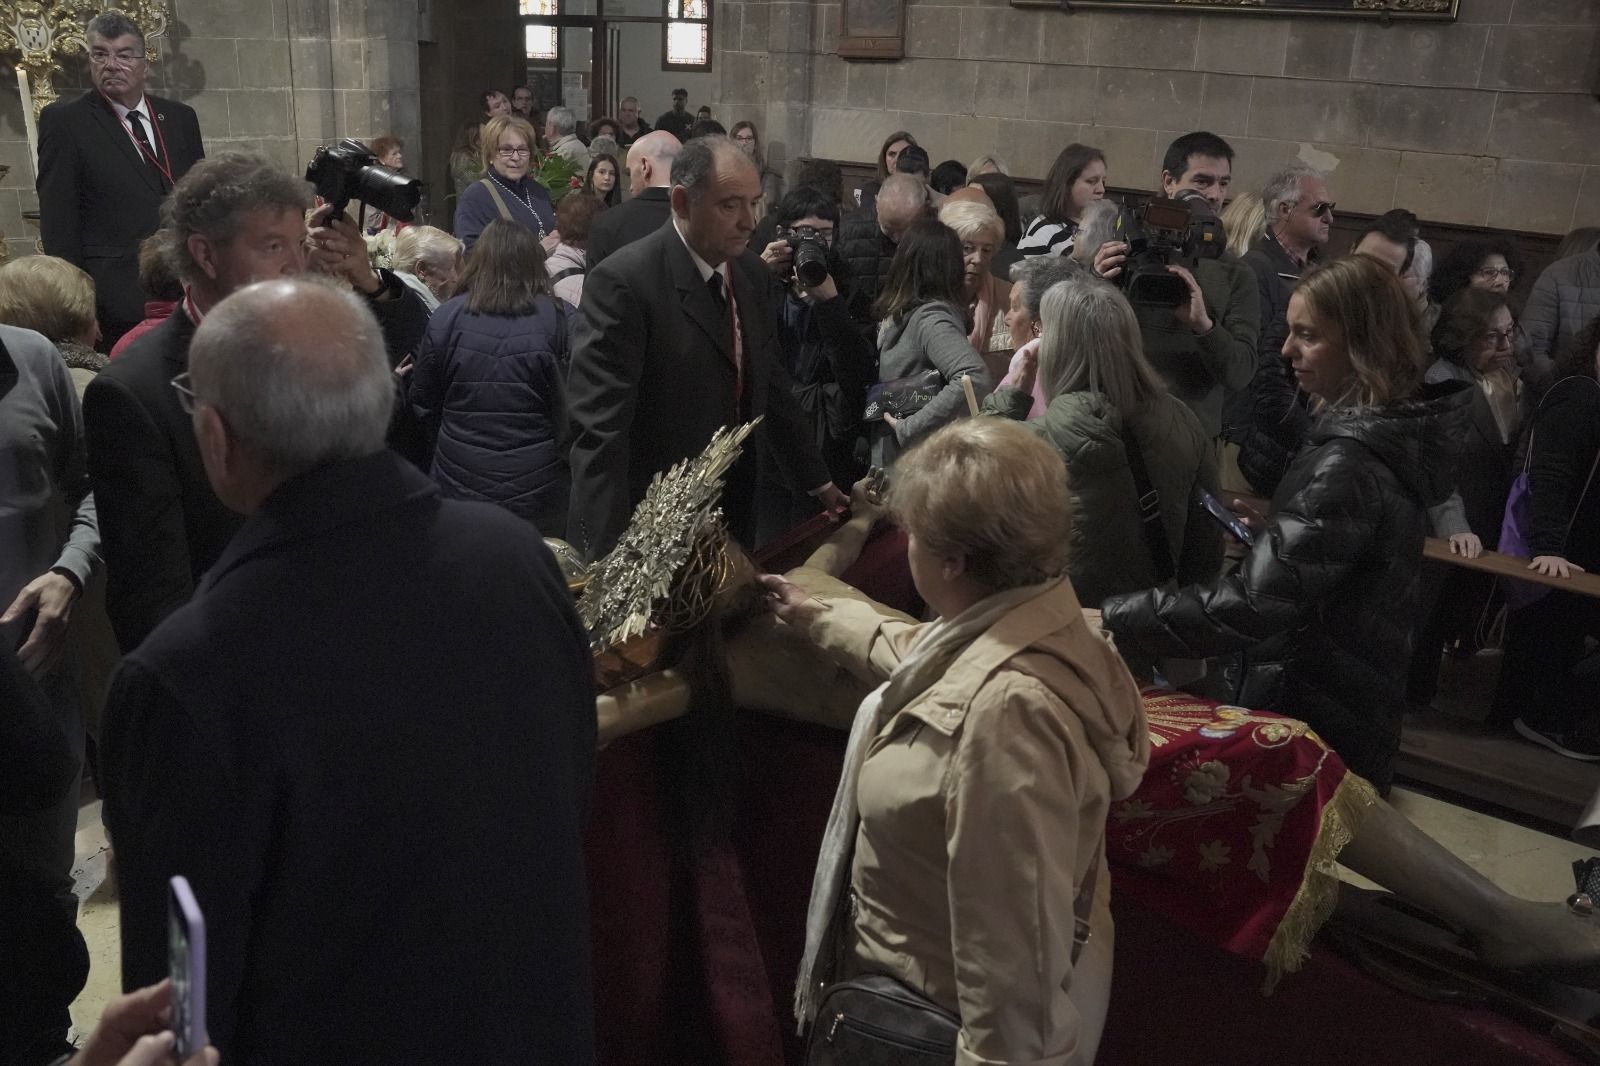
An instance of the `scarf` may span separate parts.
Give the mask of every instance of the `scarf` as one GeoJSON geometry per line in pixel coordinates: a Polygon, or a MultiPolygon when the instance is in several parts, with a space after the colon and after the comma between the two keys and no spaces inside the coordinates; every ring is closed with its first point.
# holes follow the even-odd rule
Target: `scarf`
{"type": "Polygon", "coordinates": [[[1518,404],[1518,381],[1516,372],[1509,368],[1502,367],[1477,376],[1477,382],[1484,394],[1498,430],[1503,444],[1507,444],[1517,437],[1520,427],[1520,412],[1518,404]]]}
{"type": "Polygon", "coordinates": [[[822,986],[832,975],[819,971],[819,960],[832,957],[832,948],[841,932],[835,919],[849,874],[855,840],[860,824],[857,791],[860,773],[872,742],[896,714],[938,681],[963,651],[1012,610],[1055,586],[1055,581],[997,592],[951,619],[939,619],[925,628],[908,655],[895,666],[887,681],[867,695],[859,707],[848,738],[842,773],[821,845],[806,920],[806,943],[796,983],[795,1010],[801,1034],[814,1018],[822,986]]]}
{"type": "Polygon", "coordinates": [[[973,324],[969,337],[969,342],[975,351],[981,355],[988,352],[1011,349],[1011,340],[1004,319],[1004,308],[999,306],[998,294],[999,282],[993,275],[986,275],[981,284],[976,302],[971,308],[973,324]]]}

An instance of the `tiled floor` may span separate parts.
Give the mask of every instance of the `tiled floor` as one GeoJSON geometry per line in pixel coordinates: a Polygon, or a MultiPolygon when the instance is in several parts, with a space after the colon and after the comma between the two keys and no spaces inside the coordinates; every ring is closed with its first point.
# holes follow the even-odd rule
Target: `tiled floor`
{"type": "MultiPolygon", "coordinates": [[[[1567,840],[1483,815],[1418,793],[1395,788],[1390,801],[1424,831],[1509,892],[1532,899],[1562,900],[1572,891],[1570,864],[1575,859],[1590,857],[1596,853],[1567,840]]],[[[107,840],[100,822],[100,803],[84,806],[79,819],[76,874],[81,905],[79,925],[89,946],[91,968],[88,984],[72,1008],[80,1036],[93,1028],[104,1006],[119,990],[118,910],[114,885],[109,877],[107,840]]],[[[1359,876],[1345,872],[1350,882],[1373,887],[1359,876]]]]}

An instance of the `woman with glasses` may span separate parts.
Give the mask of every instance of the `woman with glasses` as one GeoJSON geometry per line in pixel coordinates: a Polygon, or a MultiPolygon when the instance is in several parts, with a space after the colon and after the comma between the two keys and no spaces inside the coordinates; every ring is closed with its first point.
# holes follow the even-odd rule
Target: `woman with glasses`
{"type": "Polygon", "coordinates": [[[1515,283],[1522,270],[1522,261],[1513,241],[1503,236],[1465,241],[1457,245],[1437,264],[1428,286],[1433,302],[1442,306],[1461,289],[1471,287],[1506,294],[1515,283]]]}
{"type": "MultiPolygon", "coordinates": [[[[1523,425],[1525,392],[1513,348],[1515,325],[1504,292],[1470,286],[1457,291],[1445,304],[1432,336],[1435,359],[1424,378],[1428,383],[1461,382],[1471,387],[1470,415],[1457,432],[1457,492],[1444,512],[1435,515],[1436,532],[1450,536],[1454,549],[1460,542],[1467,557],[1497,548],[1505,505],[1515,471],[1515,455],[1523,425]]],[[[1428,707],[1436,692],[1440,658],[1446,646],[1456,645],[1467,655],[1479,649],[1490,616],[1489,599],[1494,587],[1493,576],[1455,566],[1433,565],[1424,572],[1424,611],[1413,657],[1407,698],[1417,706],[1428,707]]]]}
{"type": "Polygon", "coordinates": [[[766,165],[756,126],[751,121],[739,121],[733,127],[730,134],[736,145],[754,162],[761,179],[762,197],[756,213],[758,217],[764,216],[766,212],[776,207],[783,194],[783,179],[779,173],[766,165]]]}
{"type": "Polygon", "coordinates": [[[500,115],[484,125],[481,142],[481,156],[485,176],[466,188],[458,202],[454,225],[455,235],[462,240],[468,254],[487,224],[496,217],[516,223],[535,233],[547,253],[559,243],[554,218],[554,207],[548,192],[532,173],[536,163],[534,152],[537,141],[533,128],[525,119],[512,115],[500,115]]]}
{"type": "Polygon", "coordinates": [[[969,318],[973,324],[968,339],[973,348],[983,358],[993,380],[998,381],[1006,372],[1014,346],[1006,319],[1010,301],[1011,284],[991,274],[990,265],[1004,238],[1004,225],[996,211],[984,202],[948,201],[939,213],[939,220],[955,232],[961,242],[964,270],[962,291],[969,318]]]}

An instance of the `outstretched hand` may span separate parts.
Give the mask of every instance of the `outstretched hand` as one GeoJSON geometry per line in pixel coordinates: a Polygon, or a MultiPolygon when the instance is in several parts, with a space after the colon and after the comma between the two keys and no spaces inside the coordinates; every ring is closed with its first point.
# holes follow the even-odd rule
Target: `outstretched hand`
{"type": "Polygon", "coordinates": [[[778,575],[764,573],[759,579],[766,593],[766,600],[769,610],[784,622],[804,626],[828,609],[826,605],[815,599],[803,588],[778,575]]]}
{"type": "Polygon", "coordinates": [[[1536,571],[1545,576],[1555,576],[1568,579],[1574,573],[1585,573],[1584,568],[1560,556],[1537,556],[1528,564],[1528,569],[1536,571]]]}

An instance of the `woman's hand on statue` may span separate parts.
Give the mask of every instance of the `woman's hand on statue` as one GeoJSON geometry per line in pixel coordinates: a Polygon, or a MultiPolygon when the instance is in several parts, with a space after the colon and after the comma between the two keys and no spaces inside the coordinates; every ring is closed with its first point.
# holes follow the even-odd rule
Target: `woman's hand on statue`
{"type": "Polygon", "coordinates": [[[808,624],[828,609],[826,605],[815,599],[801,587],[778,575],[764,574],[759,579],[766,593],[766,602],[771,612],[786,623],[803,626],[808,624]]]}
{"type": "Polygon", "coordinates": [[[1585,572],[1584,568],[1560,556],[1541,555],[1533,558],[1526,569],[1536,571],[1545,576],[1555,576],[1563,578],[1571,577],[1574,572],[1579,573],[1585,572]]]}
{"type": "Polygon", "coordinates": [[[1175,317],[1198,336],[1208,334],[1215,326],[1206,308],[1203,295],[1193,274],[1185,267],[1174,265],[1168,265],[1167,270],[1183,279],[1189,292],[1189,300],[1187,304],[1180,305],[1174,309],[1175,317]]]}
{"type": "Polygon", "coordinates": [[[885,514],[884,498],[887,487],[887,480],[881,468],[874,467],[870,469],[867,475],[854,484],[850,495],[852,520],[865,520],[869,525],[875,525],[885,514]]]}
{"type": "Polygon", "coordinates": [[[1452,554],[1461,556],[1466,559],[1476,559],[1482,554],[1483,546],[1481,539],[1476,534],[1468,532],[1450,535],[1449,542],[1452,554]]]}

